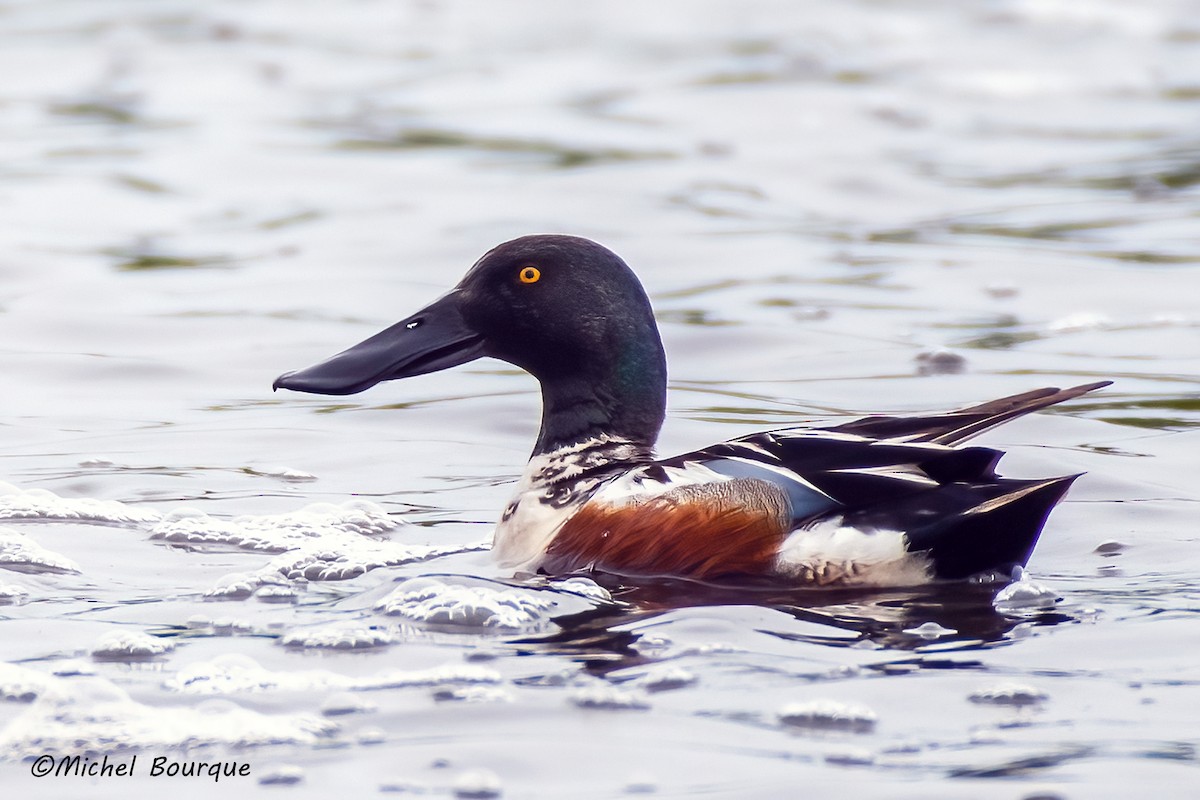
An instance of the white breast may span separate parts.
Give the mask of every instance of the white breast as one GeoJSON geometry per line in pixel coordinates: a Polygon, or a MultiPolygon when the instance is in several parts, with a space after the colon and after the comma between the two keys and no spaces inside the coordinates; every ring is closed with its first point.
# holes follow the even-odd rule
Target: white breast
{"type": "Polygon", "coordinates": [[[526,487],[518,490],[495,529],[493,543],[493,557],[500,566],[518,571],[536,571],[548,546],[565,522],[578,508],[574,505],[558,508],[542,502],[546,490],[526,487]]]}
{"type": "Polygon", "coordinates": [[[582,442],[532,457],[521,478],[515,494],[495,528],[492,554],[500,566],[520,571],[535,571],[540,565],[546,549],[564,524],[595,491],[597,487],[609,481],[612,473],[605,473],[606,464],[618,469],[643,454],[642,449],[626,440],[606,436],[582,442]]]}

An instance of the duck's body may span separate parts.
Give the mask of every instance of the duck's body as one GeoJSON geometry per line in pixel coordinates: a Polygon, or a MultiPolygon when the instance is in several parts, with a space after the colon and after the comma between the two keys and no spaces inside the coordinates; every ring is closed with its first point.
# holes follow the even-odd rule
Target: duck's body
{"type": "Polygon", "coordinates": [[[1037,390],[946,414],[924,417],[870,417],[830,428],[797,428],[754,434],[675,458],[654,460],[653,445],[665,414],[666,362],[648,300],[632,272],[615,254],[588,240],[564,236],[530,236],[501,245],[484,256],[452,292],[422,311],[321,364],[279,377],[276,387],[330,394],[355,393],[384,380],[422,374],[490,354],[525,368],[541,380],[543,399],[542,431],[515,495],[497,525],[493,549],[498,562],[511,569],[559,574],[591,569],[627,575],[661,575],[708,580],[740,576],[770,577],[801,585],[907,585],[1009,570],[1027,562],[1047,516],[1076,476],[1043,480],[1010,480],[994,474],[1000,451],[957,444],[995,425],[1107,384],[1037,390]]]}
{"type": "Polygon", "coordinates": [[[700,580],[745,575],[774,577],[805,585],[915,585],[935,579],[958,579],[993,570],[1005,574],[1028,560],[1046,517],[1077,476],[1039,480],[1000,479],[993,470],[1002,453],[988,448],[951,446],[967,437],[1011,418],[1082,394],[1094,385],[1065,390],[1045,389],[946,414],[920,418],[875,417],[832,428],[792,428],[754,434],[671,459],[651,460],[633,443],[604,438],[577,444],[533,457],[495,531],[494,554],[502,566],[559,573],[589,569],[626,574],[686,576],[700,580]]]}

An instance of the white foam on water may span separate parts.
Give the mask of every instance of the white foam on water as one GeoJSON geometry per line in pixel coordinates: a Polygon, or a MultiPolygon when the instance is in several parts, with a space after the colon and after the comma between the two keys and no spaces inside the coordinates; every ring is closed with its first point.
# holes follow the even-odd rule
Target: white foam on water
{"type": "Polygon", "coordinates": [[[104,661],[140,661],[162,656],[174,649],[174,643],[169,640],[152,636],[139,631],[118,630],[105,634],[91,650],[93,658],[104,661]]]}
{"type": "Polygon", "coordinates": [[[946,627],[932,621],[928,621],[917,626],[903,630],[904,633],[916,636],[923,639],[933,640],[958,633],[956,629],[946,627]]]}
{"type": "Polygon", "coordinates": [[[1013,574],[1013,582],[1001,589],[993,600],[993,607],[1001,614],[1017,615],[1051,609],[1057,605],[1060,599],[1060,593],[1050,587],[1033,581],[1024,569],[1016,568],[1013,574]]]}
{"type": "Polygon", "coordinates": [[[397,639],[393,633],[377,626],[359,622],[337,622],[290,630],[280,640],[281,644],[287,647],[306,649],[359,650],[377,648],[393,643],[397,639]]]}
{"type": "Polygon", "coordinates": [[[452,786],[452,791],[455,797],[472,800],[483,800],[500,797],[503,792],[503,785],[499,777],[488,769],[473,769],[462,773],[455,780],[452,786]]]}
{"type": "Polygon", "coordinates": [[[44,489],[34,489],[22,490],[10,484],[0,482],[0,520],[25,521],[64,521],[116,525],[138,525],[153,524],[162,517],[154,510],[137,507],[116,501],[87,498],[65,498],[44,489]]]}
{"type": "Polygon", "coordinates": [[[743,649],[731,643],[725,642],[713,642],[687,646],[679,649],[674,655],[680,658],[698,656],[725,655],[743,652],[743,649]]]}
{"type": "Polygon", "coordinates": [[[15,584],[0,583],[0,605],[18,605],[27,601],[29,597],[29,592],[22,586],[15,584]]]}
{"type": "Polygon", "coordinates": [[[317,476],[311,473],[301,470],[285,467],[273,467],[271,468],[261,469],[255,470],[255,473],[267,477],[273,477],[292,482],[308,482],[317,480],[317,476]]]}
{"type": "Polygon", "coordinates": [[[314,715],[299,713],[271,715],[247,709],[226,700],[211,700],[197,706],[149,706],[133,700],[123,690],[101,678],[60,678],[44,676],[46,690],[0,732],[0,758],[20,759],[45,753],[111,753],[135,750],[175,750],[210,745],[241,747],[268,745],[312,745],[338,731],[335,725],[314,715]]]}
{"type": "Polygon", "coordinates": [[[272,559],[264,569],[268,574],[275,573],[292,580],[303,578],[312,581],[346,580],[378,568],[398,566],[464,551],[463,547],[454,546],[436,547],[345,536],[325,536],[318,540],[272,559]]]}
{"type": "Polygon", "coordinates": [[[0,700],[20,702],[31,702],[37,698],[61,695],[63,684],[61,680],[39,671],[15,664],[0,662],[0,700]]]}
{"type": "Polygon", "coordinates": [[[828,699],[816,700],[786,705],[777,714],[778,721],[785,726],[820,731],[837,731],[857,733],[865,733],[874,729],[878,718],[875,712],[864,706],[828,699]]]}
{"type": "Polygon", "coordinates": [[[498,684],[502,682],[502,677],[497,671],[476,665],[464,664],[449,664],[440,667],[421,670],[391,670],[372,676],[356,679],[351,688],[362,690],[413,688],[446,685],[498,684]]]}
{"type": "Polygon", "coordinates": [[[266,584],[260,587],[254,594],[256,599],[262,602],[275,603],[289,603],[296,599],[300,594],[294,586],[266,584]]]}
{"type": "Polygon", "coordinates": [[[478,545],[438,547],[372,539],[344,533],[328,533],[316,541],[307,542],[273,558],[256,571],[231,574],[223,577],[204,594],[208,599],[242,600],[252,596],[268,601],[280,601],[283,589],[277,588],[291,582],[349,580],[379,568],[400,566],[475,549],[478,545]]]}
{"type": "Polygon", "coordinates": [[[356,537],[382,535],[407,524],[391,517],[379,505],[361,500],[354,500],[342,504],[316,503],[294,512],[268,515],[246,515],[227,520],[213,517],[201,511],[187,508],[178,509],[165,516],[153,527],[152,538],[180,544],[213,544],[230,545],[242,549],[280,553],[296,549],[310,542],[344,534],[356,537]]]}
{"type": "MultiPolygon", "coordinates": [[[[257,594],[265,601],[286,602],[293,596],[283,589],[259,590],[266,585],[300,580],[321,581],[349,579],[381,567],[392,567],[484,546],[437,547],[406,544],[379,538],[411,525],[393,517],[377,504],[358,499],[339,504],[315,503],[293,512],[222,519],[185,506],[164,514],[114,501],[64,498],[42,489],[25,490],[0,482],[0,519],[27,522],[65,521],[149,528],[151,539],[192,546],[222,546],[279,555],[258,571],[229,575],[205,594],[210,599],[244,599],[257,594]]],[[[80,572],[78,564],[39,546],[31,538],[8,528],[0,528],[0,566],[31,572],[80,572]]]]}
{"type": "Polygon", "coordinates": [[[568,696],[569,701],[578,708],[605,710],[645,710],[650,708],[650,703],[642,692],[623,689],[607,683],[600,682],[573,689],[568,696]]]}
{"type": "Polygon", "coordinates": [[[610,592],[589,578],[578,576],[560,580],[551,580],[548,585],[556,590],[576,594],[594,601],[603,602],[612,602],[612,596],[610,592]]]}
{"type": "Polygon", "coordinates": [[[664,665],[658,665],[651,668],[642,676],[636,679],[632,684],[644,691],[653,693],[676,690],[696,685],[700,680],[694,672],[678,666],[664,665]]]}
{"type": "Polygon", "coordinates": [[[42,547],[27,535],[6,527],[0,527],[0,567],[20,572],[37,573],[81,573],[80,566],[70,559],[42,547]]]}
{"type": "Polygon", "coordinates": [[[1048,695],[1041,690],[1029,685],[1009,682],[1001,683],[972,692],[968,698],[971,702],[979,704],[1018,707],[1024,707],[1038,705],[1048,699],[1048,695]]]}
{"type": "Polygon", "coordinates": [[[249,657],[231,654],[217,657],[211,661],[186,665],[164,683],[166,689],[182,694],[207,695],[266,692],[311,692],[333,690],[368,690],[460,685],[499,684],[502,680],[500,674],[494,670],[476,665],[450,664],[436,668],[417,670],[388,670],[372,675],[355,677],[324,670],[278,671],[265,668],[249,657]]]}
{"type": "Polygon", "coordinates": [[[214,618],[203,615],[193,615],[187,619],[186,626],[189,630],[198,631],[209,630],[215,635],[232,635],[236,633],[248,633],[255,630],[255,624],[249,620],[226,617],[220,617],[214,618]]]}
{"type": "Polygon", "coordinates": [[[549,623],[551,610],[558,605],[553,599],[535,593],[512,588],[496,588],[489,586],[465,586],[447,583],[431,578],[416,578],[404,582],[376,605],[376,610],[391,616],[397,616],[425,624],[467,631],[497,629],[506,631],[540,629],[549,623]]]}
{"type": "Polygon", "coordinates": [[[242,600],[251,596],[262,587],[267,584],[267,578],[257,573],[248,572],[244,573],[235,573],[221,577],[214,586],[204,593],[205,599],[236,600],[242,600]]]}

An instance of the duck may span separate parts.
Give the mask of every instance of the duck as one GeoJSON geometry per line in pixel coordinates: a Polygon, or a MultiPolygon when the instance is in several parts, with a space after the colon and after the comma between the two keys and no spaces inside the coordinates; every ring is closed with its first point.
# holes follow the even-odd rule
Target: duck
{"type": "Polygon", "coordinates": [[[365,340],[311,366],[279,375],[273,388],[327,395],[357,394],[380,383],[444,370],[487,356],[530,372],[540,383],[543,416],[532,454],[494,530],[492,551],[497,564],[518,573],[560,575],[603,573],[629,578],[654,577],[711,582],[764,579],[794,587],[894,587],[972,579],[1003,580],[1026,566],[1049,514],[1079,475],[1037,479],[1004,478],[995,473],[1002,451],[963,442],[998,425],[1107,386],[1108,380],[1064,389],[1042,388],[944,413],[919,416],[874,415],[833,425],[804,424],[746,435],[678,456],[658,459],[653,449],[666,415],[667,373],[665,352],[649,298],[632,269],[614,251],[583,237],[542,233],[506,241],[484,254],[452,289],[431,304],[365,340]]]}

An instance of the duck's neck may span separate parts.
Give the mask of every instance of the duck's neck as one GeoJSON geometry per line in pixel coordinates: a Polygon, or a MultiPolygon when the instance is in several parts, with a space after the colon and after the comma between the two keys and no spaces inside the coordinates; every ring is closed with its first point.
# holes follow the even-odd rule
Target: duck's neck
{"type": "Polygon", "coordinates": [[[624,440],[648,460],[665,417],[666,393],[666,365],[661,343],[655,338],[635,341],[617,350],[608,364],[583,365],[567,374],[540,377],[543,405],[541,429],[532,455],[540,455],[591,440],[611,439],[624,440]]]}

